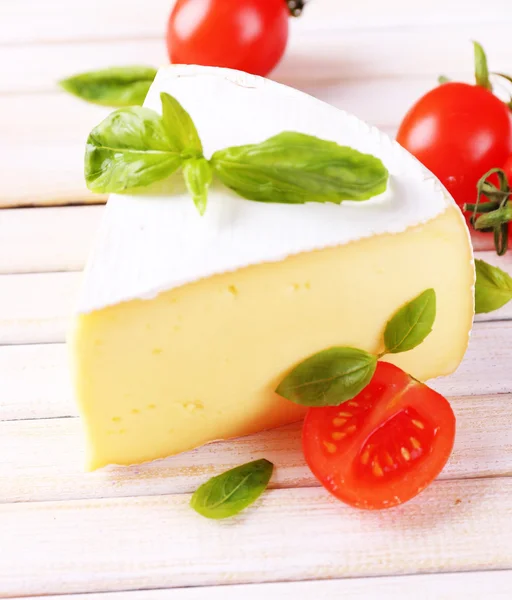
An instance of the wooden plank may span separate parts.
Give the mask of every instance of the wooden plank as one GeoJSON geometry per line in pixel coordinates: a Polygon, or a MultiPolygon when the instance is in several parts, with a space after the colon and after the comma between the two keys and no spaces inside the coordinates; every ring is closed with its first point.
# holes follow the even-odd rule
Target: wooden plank
{"type": "Polygon", "coordinates": [[[509,600],[512,587],[512,571],[481,571],[464,573],[436,574],[390,577],[357,578],[351,579],[220,586],[211,587],[151,590],[121,592],[47,596],[44,600],[241,600],[260,600],[264,598],[268,600],[316,600],[320,598],[327,600],[336,600],[347,597],[351,600],[368,600],[373,597],[382,600],[409,600],[413,597],[417,600],[480,600],[492,594],[492,600],[509,600]]]}
{"type": "MultiPolygon", "coordinates": [[[[0,345],[57,342],[61,342],[65,340],[68,325],[81,278],[81,273],[75,272],[52,273],[6,274],[0,276],[0,345]],[[39,298],[37,303],[33,301],[34,297],[39,298]]],[[[512,318],[512,302],[510,302],[499,310],[485,315],[477,315],[476,321],[508,320],[512,318]]],[[[504,257],[497,257],[493,252],[477,254],[492,262],[498,263],[506,270],[512,274],[512,252],[504,257]]]]}
{"type": "MultiPolygon", "coordinates": [[[[77,412],[69,378],[68,350],[64,344],[34,344],[30,345],[0,346],[0,380],[2,384],[2,400],[0,404],[0,420],[41,419],[60,417],[76,416],[77,412]]],[[[457,372],[450,376],[431,381],[430,385],[446,396],[490,395],[512,392],[512,343],[512,322],[486,322],[476,324],[471,339],[465,358],[457,372]]]]}
{"type": "MultiPolygon", "coordinates": [[[[472,64],[472,47],[468,40],[478,38],[487,49],[494,70],[505,71],[510,65],[507,38],[511,23],[504,21],[490,24],[478,23],[469,25],[424,27],[380,30],[341,30],[334,28],[315,31],[297,31],[291,36],[286,55],[273,74],[274,79],[293,85],[342,79],[415,75],[437,76],[439,72],[471,74],[472,64]],[[437,39],[435,44],[431,44],[433,36],[437,39]]],[[[94,43],[76,42],[58,44],[16,45],[0,46],[0,93],[36,92],[54,90],[58,80],[77,72],[92,70],[111,65],[136,64],[165,65],[168,61],[163,39],[136,39],[113,42],[99,41],[94,43]]]]}
{"type": "Polygon", "coordinates": [[[32,419],[77,416],[70,380],[68,349],[64,343],[55,344],[0,346],[0,378],[2,390],[0,405],[0,420],[32,419]]]}
{"type": "Polygon", "coordinates": [[[4,596],[89,592],[298,580],[471,570],[508,569],[512,568],[512,477],[436,482],[417,499],[388,513],[357,511],[345,506],[319,488],[269,490],[251,509],[227,522],[210,521],[194,513],[188,506],[188,494],[97,500],[5,504],[0,507],[1,548],[0,579],[4,596]]]}
{"type": "Polygon", "coordinates": [[[82,271],[103,211],[103,206],[90,206],[88,207],[74,207],[14,209],[0,211],[0,273],[27,273],[61,271],[82,271]]]}
{"type": "MultiPolygon", "coordinates": [[[[90,206],[88,207],[48,207],[40,210],[28,209],[7,209],[0,211],[0,274],[12,274],[57,271],[82,270],[85,265],[103,210],[102,206],[90,206]]],[[[481,257],[508,268],[509,261],[512,272],[512,253],[502,259],[489,252],[481,257]]],[[[485,240],[486,249],[492,249],[492,236],[488,236],[485,240]]],[[[478,242],[480,247],[484,243],[478,242]]]]}
{"type": "Polygon", "coordinates": [[[15,275],[0,275],[0,344],[34,343],[51,342],[63,342],[66,337],[66,333],[71,312],[81,278],[81,273],[77,272],[59,273],[25,274],[15,275]]]}
{"type": "MultiPolygon", "coordinates": [[[[301,447],[301,423],[231,441],[214,443],[180,455],[146,464],[129,467],[111,467],[92,473],[83,473],[84,457],[81,424],[77,418],[0,421],[0,479],[2,483],[1,503],[143,496],[192,492],[209,477],[254,459],[265,457],[276,465],[277,471],[272,483],[273,488],[311,487],[318,485],[305,463],[301,447]]],[[[439,478],[456,479],[512,475],[512,394],[477,396],[451,399],[457,419],[457,435],[453,455],[439,478]]]]}
{"type": "Polygon", "coordinates": [[[0,154],[2,156],[3,172],[8,175],[3,179],[0,194],[0,208],[40,206],[50,206],[105,203],[108,196],[93,194],[86,189],[83,177],[83,161],[85,137],[83,143],[63,143],[57,140],[50,143],[33,144],[20,142],[10,145],[0,141],[0,154]]]}
{"type": "MultiPolygon", "coordinates": [[[[162,37],[172,5],[174,0],[151,0],[151,11],[141,11],[135,3],[127,3],[122,0],[73,0],[73,10],[69,10],[69,3],[65,0],[46,0],[43,6],[39,0],[24,0],[22,4],[18,2],[0,4],[0,44],[54,43],[59,41],[133,39],[145,37],[162,37]],[[98,22],[98,14],[102,14],[102,27],[98,22]]],[[[477,0],[467,0],[463,12],[456,3],[447,3],[442,0],[433,0],[418,5],[402,0],[389,0],[385,3],[376,3],[372,0],[362,0],[353,5],[349,11],[336,0],[314,0],[307,8],[302,19],[290,23],[293,28],[299,30],[309,30],[335,26],[340,29],[396,27],[408,27],[420,24],[439,25],[469,23],[496,23],[508,17],[506,0],[491,0],[484,5],[477,0]]]]}
{"type": "MultiPolygon", "coordinates": [[[[5,167],[2,188],[0,192],[0,207],[104,202],[105,196],[92,194],[87,191],[83,179],[83,162],[84,144],[90,130],[109,113],[109,109],[81,102],[71,95],[55,92],[24,94],[0,95],[0,154],[4,155],[5,167]],[[37,110],[32,109],[37,102],[37,110]]],[[[297,85],[300,89],[328,103],[355,114],[393,136],[404,114],[417,98],[437,84],[434,76],[414,77],[402,78],[382,78],[335,81],[316,85],[306,82],[297,85]]]]}

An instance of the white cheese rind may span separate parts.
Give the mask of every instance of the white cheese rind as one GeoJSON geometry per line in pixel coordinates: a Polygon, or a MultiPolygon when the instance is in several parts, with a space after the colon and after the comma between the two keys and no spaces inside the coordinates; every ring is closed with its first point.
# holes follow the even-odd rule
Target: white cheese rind
{"type": "Polygon", "coordinates": [[[200,217],[179,176],[151,189],[151,195],[112,195],[109,200],[86,271],[85,280],[77,310],[84,313],[136,298],[149,298],[159,293],[215,274],[232,271],[253,264],[279,261],[293,254],[340,245],[378,234],[398,232],[433,219],[454,202],[439,181],[413,157],[388,137],[355,117],[296,90],[265,79],[226,69],[191,66],[171,66],[160,69],[144,105],[161,113],[160,92],[165,91],[175,96],[190,114],[198,129],[208,159],[215,150],[230,146],[259,142],[287,130],[315,135],[381,158],[391,174],[387,192],[364,202],[345,202],[340,205],[309,203],[302,205],[269,204],[253,202],[238,197],[220,184],[215,184],[210,191],[206,215],[200,217]]]}

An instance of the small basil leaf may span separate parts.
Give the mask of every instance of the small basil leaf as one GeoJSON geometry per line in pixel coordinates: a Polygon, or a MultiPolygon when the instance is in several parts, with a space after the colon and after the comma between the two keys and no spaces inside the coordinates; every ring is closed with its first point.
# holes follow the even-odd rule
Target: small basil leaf
{"type": "Polygon", "coordinates": [[[489,73],[487,59],[485,52],[482,45],[475,41],[473,42],[474,48],[475,74],[476,84],[479,86],[492,91],[492,86],[489,77],[489,73]]]}
{"type": "Polygon", "coordinates": [[[88,188],[96,193],[121,193],[140,187],[147,186],[168,176],[179,168],[183,161],[178,150],[172,144],[163,125],[161,117],[154,111],[140,106],[115,110],[93,130],[88,137],[85,158],[85,177],[88,188]]]}
{"type": "Polygon", "coordinates": [[[207,160],[203,158],[186,159],[183,170],[184,179],[188,190],[191,195],[199,213],[203,215],[206,209],[208,193],[208,189],[212,180],[212,170],[207,160]]]}
{"type": "Polygon", "coordinates": [[[191,498],[190,506],[202,516],[212,519],[223,519],[236,515],[255,501],[267,487],[273,471],[273,464],[265,459],[256,460],[230,470],[218,476],[212,478],[198,488],[191,498]]]}
{"type": "Polygon", "coordinates": [[[343,146],[308,135],[292,132],[283,132],[261,143],[229,148],[216,152],[211,159],[212,166],[223,183],[241,196],[254,201],[283,203],[328,202],[339,204],[344,200],[366,200],[385,191],[388,179],[388,172],[381,161],[373,156],[361,153],[349,147],[343,146]]]}
{"type": "Polygon", "coordinates": [[[502,270],[489,264],[482,260],[476,258],[475,262],[476,272],[475,297],[475,309],[476,313],[486,313],[491,312],[500,308],[512,300],[512,277],[502,270]]]}
{"type": "Polygon", "coordinates": [[[161,93],[163,122],[169,137],[174,145],[182,151],[188,151],[193,156],[202,156],[203,151],[201,142],[195,126],[190,116],[175,98],[166,93],[161,93]]]}
{"type": "Polygon", "coordinates": [[[438,75],[438,83],[441,85],[447,83],[448,83],[452,80],[451,79],[444,75],[440,75],[439,77],[438,75]]]}
{"type": "Polygon", "coordinates": [[[399,353],[408,351],[421,344],[431,331],[436,315],[436,295],[434,289],[428,289],[397,311],[387,324],[384,333],[384,340],[387,353],[399,353]]]}
{"type": "Polygon", "coordinates": [[[360,349],[345,347],[334,347],[315,354],[298,365],[281,383],[276,390],[276,393],[289,400],[298,404],[315,407],[328,406],[336,406],[353,398],[363,390],[370,382],[376,369],[377,357],[360,349]]]}
{"type": "Polygon", "coordinates": [[[70,77],[59,82],[60,86],[66,91],[86,101],[105,106],[122,107],[142,105],[149,89],[156,75],[156,69],[144,66],[128,66],[124,67],[114,67],[96,71],[83,73],[70,77]]]}

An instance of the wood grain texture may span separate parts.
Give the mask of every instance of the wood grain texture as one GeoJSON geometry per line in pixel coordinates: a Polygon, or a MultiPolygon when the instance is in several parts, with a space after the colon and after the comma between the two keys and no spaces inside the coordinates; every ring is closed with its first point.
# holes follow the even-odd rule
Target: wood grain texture
{"type": "Polygon", "coordinates": [[[0,275],[0,345],[23,343],[60,342],[65,340],[70,316],[82,274],[78,272],[62,273],[50,273],[7,275],[0,275]]]}
{"type": "MultiPolygon", "coordinates": [[[[0,2],[0,44],[51,43],[82,40],[117,40],[125,38],[162,37],[173,0],[151,0],[151,11],[141,11],[136,3],[127,3],[122,0],[73,0],[73,11],[68,9],[68,0],[48,0],[43,4],[38,0],[26,0],[22,2],[0,2]],[[101,13],[101,23],[97,18],[101,13]]],[[[477,0],[467,0],[463,12],[457,3],[447,3],[442,0],[432,0],[423,4],[407,3],[402,0],[389,0],[385,3],[376,3],[372,0],[362,0],[348,8],[335,0],[315,0],[310,3],[303,17],[291,24],[294,30],[313,30],[329,27],[352,30],[358,28],[407,27],[419,25],[495,23],[507,17],[505,0],[491,0],[484,5],[477,0]]]]}
{"type": "MultiPolygon", "coordinates": [[[[68,350],[64,344],[41,344],[0,346],[0,380],[2,384],[2,399],[0,403],[0,420],[46,419],[60,417],[77,416],[69,375],[68,350]]],[[[475,325],[467,353],[460,367],[452,376],[431,380],[430,385],[445,396],[491,395],[512,392],[512,322],[484,322],[475,325]]]]}
{"type": "Polygon", "coordinates": [[[357,511],[341,504],[324,490],[317,488],[270,490],[249,510],[226,522],[209,521],[194,513],[188,506],[189,495],[179,495],[93,500],[7,504],[0,506],[1,552],[0,579],[4,596],[126,590],[135,589],[282,581],[469,570],[508,569],[512,568],[512,477],[436,482],[419,497],[404,506],[384,512],[357,511]]]}
{"type": "Polygon", "coordinates": [[[0,211],[0,273],[25,273],[67,271],[79,271],[83,269],[88,254],[103,211],[102,206],[92,206],[88,207],[76,207],[9,209],[0,211]]]}
{"type": "MultiPolygon", "coordinates": [[[[81,422],[76,418],[0,421],[0,479],[2,483],[0,503],[146,496],[192,492],[209,477],[249,461],[265,457],[278,467],[270,487],[279,488],[313,487],[319,485],[305,464],[301,446],[301,423],[226,442],[218,442],[169,458],[131,467],[111,467],[92,473],[83,473],[84,458],[81,422]]],[[[453,453],[440,479],[458,479],[512,475],[512,394],[451,398],[457,421],[457,436],[453,453]]]]}
{"type": "Polygon", "coordinates": [[[509,600],[512,587],[512,571],[489,571],[485,572],[437,574],[391,577],[375,577],[367,579],[353,579],[238,585],[167,590],[144,590],[140,591],[47,596],[45,600],[241,600],[260,600],[264,598],[268,600],[337,600],[343,598],[354,600],[369,600],[373,598],[380,600],[465,600],[481,600],[488,597],[491,589],[493,600],[509,600]]]}
{"type": "MultiPolygon", "coordinates": [[[[470,75],[472,71],[472,48],[469,40],[476,38],[487,48],[494,70],[507,72],[510,62],[506,38],[511,24],[506,22],[453,26],[418,27],[401,29],[346,31],[334,28],[315,31],[292,32],[285,57],[272,75],[274,79],[292,85],[356,78],[409,76],[421,74],[436,77],[440,71],[470,75]],[[434,35],[437,43],[431,43],[434,35]]],[[[160,66],[168,63],[164,39],[135,39],[112,42],[106,41],[53,44],[0,46],[0,93],[38,92],[54,90],[57,81],[75,73],[115,65],[144,64],[160,66]]]]}
{"type": "MultiPolygon", "coordinates": [[[[25,344],[53,342],[64,342],[81,280],[81,272],[59,272],[51,273],[5,274],[0,276],[0,345],[13,344],[25,344]],[[34,302],[36,296],[38,301],[34,302]]],[[[499,310],[485,315],[477,315],[476,321],[488,321],[507,320],[512,318],[512,302],[510,302],[499,310]]],[[[512,274],[512,254],[510,253],[504,257],[497,257],[494,253],[486,252],[477,255],[488,261],[499,265],[505,270],[512,274]]],[[[79,248],[84,248],[83,238],[77,237],[79,248]]],[[[57,250],[50,255],[59,256],[57,250]]]]}

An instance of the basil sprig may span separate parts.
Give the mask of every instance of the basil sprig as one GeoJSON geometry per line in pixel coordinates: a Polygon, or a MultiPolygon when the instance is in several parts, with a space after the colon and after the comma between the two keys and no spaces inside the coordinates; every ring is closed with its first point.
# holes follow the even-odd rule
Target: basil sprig
{"type": "Polygon", "coordinates": [[[85,179],[90,190],[99,193],[125,193],[141,188],[168,177],[180,167],[184,168],[185,182],[201,215],[206,209],[208,187],[214,173],[228,187],[244,198],[261,202],[278,203],[330,202],[338,204],[345,200],[366,200],[385,191],[388,179],[388,172],[379,158],[311,136],[293,132],[284,132],[261,143],[229,148],[215,152],[209,162],[205,159],[200,138],[191,117],[174,97],[161,93],[162,116],[148,108],[136,107],[118,109],[92,131],[87,142],[85,162],[85,179]]]}
{"type": "Polygon", "coordinates": [[[475,313],[488,313],[500,308],[512,300],[512,277],[502,270],[489,264],[482,260],[476,258],[475,262],[476,272],[475,297],[475,313]]]}
{"type": "Polygon", "coordinates": [[[191,498],[190,505],[194,510],[204,517],[212,519],[222,519],[234,516],[253,503],[261,495],[268,485],[273,472],[273,464],[267,460],[261,459],[240,466],[212,478],[198,488],[191,498]]]}
{"type": "Polygon", "coordinates": [[[119,107],[142,105],[149,89],[156,75],[156,69],[145,66],[126,66],[124,67],[113,67],[91,72],[82,73],[60,81],[60,86],[66,91],[86,101],[104,106],[119,107]]]}
{"type": "Polygon", "coordinates": [[[390,353],[394,354],[409,351],[421,344],[431,331],[436,316],[436,297],[434,289],[427,289],[396,312],[386,325],[384,333],[385,351],[378,355],[360,349],[345,347],[336,347],[324,350],[308,358],[293,369],[277,387],[276,393],[287,399],[299,404],[312,407],[337,406],[355,397],[370,383],[376,368],[378,359],[390,353]]]}

